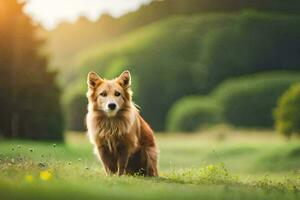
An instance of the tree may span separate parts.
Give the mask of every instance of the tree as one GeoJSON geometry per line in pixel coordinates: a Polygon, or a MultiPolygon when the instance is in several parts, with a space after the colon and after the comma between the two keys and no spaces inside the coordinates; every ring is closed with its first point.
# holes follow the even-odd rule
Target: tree
{"type": "Polygon", "coordinates": [[[2,0],[0,4],[0,86],[1,91],[0,96],[1,113],[0,116],[0,133],[5,137],[10,138],[15,137],[19,138],[42,139],[62,139],[63,121],[59,98],[60,96],[60,91],[55,82],[56,73],[47,71],[47,66],[48,60],[46,56],[42,55],[41,50],[44,41],[37,35],[39,27],[34,25],[29,17],[22,12],[24,4],[19,3],[15,0],[2,0]]]}
{"type": "Polygon", "coordinates": [[[300,133],[300,84],[298,83],[296,84],[291,86],[279,99],[277,108],[276,108],[274,113],[276,129],[278,132],[288,137],[295,133],[298,134],[300,133]]]}

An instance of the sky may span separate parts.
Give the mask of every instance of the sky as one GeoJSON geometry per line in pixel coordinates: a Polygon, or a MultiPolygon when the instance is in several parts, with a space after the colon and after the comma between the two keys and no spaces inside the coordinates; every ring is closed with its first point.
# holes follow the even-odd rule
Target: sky
{"type": "Polygon", "coordinates": [[[59,22],[64,21],[68,21],[73,22],[80,16],[85,16],[92,20],[96,20],[102,13],[108,13],[114,17],[118,17],[126,13],[137,9],[143,4],[150,2],[150,0],[22,0],[27,2],[24,10],[27,14],[31,15],[34,20],[35,21],[42,24],[46,29],[53,29],[59,22]]]}

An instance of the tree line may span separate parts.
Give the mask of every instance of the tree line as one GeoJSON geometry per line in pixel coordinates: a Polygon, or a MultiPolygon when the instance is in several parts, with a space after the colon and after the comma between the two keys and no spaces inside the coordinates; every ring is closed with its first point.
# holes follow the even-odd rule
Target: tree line
{"type": "Polygon", "coordinates": [[[56,72],[50,72],[48,69],[48,58],[43,51],[44,39],[38,36],[40,26],[34,25],[30,17],[23,13],[24,4],[14,0],[1,0],[0,3],[0,104],[1,108],[0,117],[0,136],[8,138],[44,139],[61,140],[63,137],[64,122],[61,110],[60,101],[60,96],[61,92],[56,82],[56,72]]]}

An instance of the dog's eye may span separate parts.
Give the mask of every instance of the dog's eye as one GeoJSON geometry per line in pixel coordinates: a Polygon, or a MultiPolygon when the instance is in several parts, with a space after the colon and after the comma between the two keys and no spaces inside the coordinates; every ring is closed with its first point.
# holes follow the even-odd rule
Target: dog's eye
{"type": "Polygon", "coordinates": [[[115,94],[115,96],[120,96],[122,94],[120,92],[116,91],[115,94]]]}
{"type": "Polygon", "coordinates": [[[105,92],[103,92],[99,94],[102,96],[105,97],[107,96],[107,93],[105,92]]]}

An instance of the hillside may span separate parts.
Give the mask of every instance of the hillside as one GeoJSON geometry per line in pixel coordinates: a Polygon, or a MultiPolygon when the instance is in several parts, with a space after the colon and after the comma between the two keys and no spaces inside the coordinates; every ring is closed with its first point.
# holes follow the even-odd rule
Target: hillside
{"type": "Polygon", "coordinates": [[[249,9],[274,12],[295,13],[299,13],[300,9],[300,2],[296,0],[285,0],[287,1],[273,0],[245,1],[235,0],[170,0],[158,1],[154,0],[148,5],[142,6],[139,10],[127,14],[119,18],[114,18],[108,15],[103,15],[95,22],[90,21],[84,17],[82,17],[75,23],[69,23],[65,22],[60,24],[56,29],[47,33],[48,45],[49,51],[52,56],[52,67],[58,68],[62,70],[66,68],[72,68],[75,64],[76,55],[83,50],[98,45],[103,45],[111,42],[110,41],[146,25],[165,19],[172,16],[181,15],[191,15],[210,12],[232,12],[249,9]]]}

